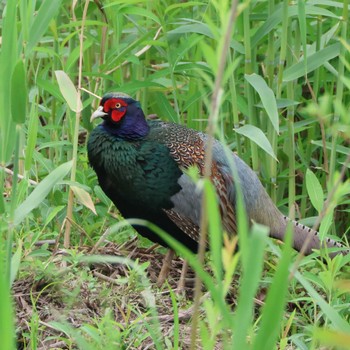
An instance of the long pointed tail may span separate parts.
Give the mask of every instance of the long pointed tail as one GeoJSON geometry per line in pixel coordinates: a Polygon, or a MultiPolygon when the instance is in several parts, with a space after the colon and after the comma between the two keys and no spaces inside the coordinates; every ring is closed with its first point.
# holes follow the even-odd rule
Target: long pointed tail
{"type": "Polygon", "coordinates": [[[321,241],[319,232],[318,232],[291,219],[283,215],[283,217],[285,224],[285,229],[286,229],[288,222],[292,221],[294,230],[293,243],[293,247],[300,252],[305,242],[308,242],[306,246],[305,253],[306,255],[311,254],[314,249],[321,249],[326,246],[329,248],[341,248],[343,249],[333,252],[329,252],[329,256],[333,257],[339,254],[345,255],[350,253],[350,250],[345,247],[339,243],[329,238],[325,238],[325,240],[321,241]]]}

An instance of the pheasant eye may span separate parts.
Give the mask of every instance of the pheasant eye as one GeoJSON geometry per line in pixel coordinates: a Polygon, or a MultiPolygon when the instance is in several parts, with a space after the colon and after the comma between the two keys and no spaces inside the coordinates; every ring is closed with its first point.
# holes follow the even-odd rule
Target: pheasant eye
{"type": "Polygon", "coordinates": [[[119,109],[121,107],[121,103],[117,102],[119,103],[116,103],[115,108],[119,109]]]}

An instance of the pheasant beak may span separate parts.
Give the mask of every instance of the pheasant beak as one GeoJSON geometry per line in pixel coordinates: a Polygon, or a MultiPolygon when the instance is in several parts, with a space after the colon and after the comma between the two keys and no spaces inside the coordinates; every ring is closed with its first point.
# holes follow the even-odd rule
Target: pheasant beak
{"type": "Polygon", "coordinates": [[[91,114],[90,122],[91,122],[95,119],[107,115],[107,113],[103,112],[103,106],[99,106],[95,112],[93,112],[92,116],[91,114]]]}

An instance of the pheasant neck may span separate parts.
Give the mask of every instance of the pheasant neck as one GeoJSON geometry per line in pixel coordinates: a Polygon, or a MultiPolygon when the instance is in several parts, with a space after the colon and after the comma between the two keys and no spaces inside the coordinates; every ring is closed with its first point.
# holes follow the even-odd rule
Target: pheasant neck
{"type": "Polygon", "coordinates": [[[122,139],[129,140],[136,140],[144,137],[148,135],[150,128],[141,109],[136,109],[125,115],[121,121],[117,125],[109,120],[105,120],[101,125],[102,128],[109,133],[122,139]]]}

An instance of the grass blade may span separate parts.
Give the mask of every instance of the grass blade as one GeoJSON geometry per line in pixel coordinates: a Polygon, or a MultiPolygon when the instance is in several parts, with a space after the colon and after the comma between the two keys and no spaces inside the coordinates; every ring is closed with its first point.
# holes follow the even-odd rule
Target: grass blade
{"type": "Polygon", "coordinates": [[[34,209],[38,206],[49,193],[55,185],[60,181],[68,174],[71,169],[72,165],[72,161],[62,164],[43,179],[40,183],[19,207],[15,210],[14,219],[14,224],[17,225],[34,209]]]}
{"type": "Polygon", "coordinates": [[[12,120],[16,123],[20,124],[25,122],[26,116],[27,93],[26,80],[26,74],[23,60],[19,60],[16,64],[12,75],[11,84],[11,112],[12,120]]]}
{"type": "Polygon", "coordinates": [[[254,73],[250,75],[245,74],[245,78],[249,83],[258,93],[261,99],[262,103],[271,122],[276,132],[279,133],[279,122],[277,106],[276,99],[274,94],[265,81],[262,77],[254,73]]]}
{"type": "Polygon", "coordinates": [[[323,205],[324,197],[323,191],[320,183],[315,174],[309,169],[307,169],[306,174],[306,186],[308,194],[309,194],[310,200],[315,209],[320,213],[322,209],[323,205]]]}
{"type": "Polygon", "coordinates": [[[11,108],[10,96],[7,92],[11,91],[11,80],[14,64],[17,60],[17,26],[15,24],[17,20],[16,13],[16,1],[11,1],[6,3],[6,10],[2,23],[2,31],[0,61],[0,92],[0,162],[6,162],[11,158],[15,144],[15,128],[12,121],[12,118],[10,118],[11,108]]]}
{"type": "Polygon", "coordinates": [[[59,86],[60,90],[70,109],[75,112],[81,112],[82,110],[82,105],[81,100],[78,102],[78,93],[73,83],[67,74],[63,71],[55,71],[55,73],[59,86]]]}
{"type": "Polygon", "coordinates": [[[268,139],[266,137],[264,133],[260,129],[253,125],[247,124],[239,128],[234,129],[236,132],[247,137],[256,144],[267,153],[276,160],[277,160],[277,158],[268,139]]]}
{"type": "Polygon", "coordinates": [[[286,299],[289,277],[288,269],[290,265],[292,249],[291,248],[291,231],[289,228],[288,241],[284,246],[283,252],[279,262],[278,263],[276,271],[269,289],[265,304],[263,308],[261,325],[253,343],[253,350],[266,350],[273,349],[276,343],[277,338],[280,331],[280,325],[283,315],[286,299]]]}
{"type": "Polygon", "coordinates": [[[251,326],[253,316],[252,311],[254,303],[254,299],[258,286],[263,268],[263,258],[266,241],[266,237],[268,233],[268,229],[265,227],[260,225],[254,224],[249,239],[250,244],[249,255],[244,261],[246,262],[243,266],[243,276],[241,282],[241,286],[239,291],[239,295],[233,323],[234,325],[234,338],[233,343],[235,349],[245,349],[247,344],[246,344],[248,332],[251,326]]]}
{"type": "Polygon", "coordinates": [[[44,0],[41,5],[37,13],[31,26],[29,31],[28,42],[26,46],[26,57],[30,54],[32,50],[37,44],[41,38],[46,32],[50,22],[56,15],[61,5],[62,0],[54,0],[56,1],[48,0],[44,0]]]}
{"type": "MultiPolygon", "coordinates": [[[[339,56],[341,46],[340,42],[329,46],[316,52],[308,57],[306,71],[307,74],[315,70],[321,66],[326,62],[338,56],[339,56]]],[[[286,82],[297,79],[305,75],[305,64],[303,60],[289,67],[284,71],[283,76],[283,81],[286,82]]]]}

